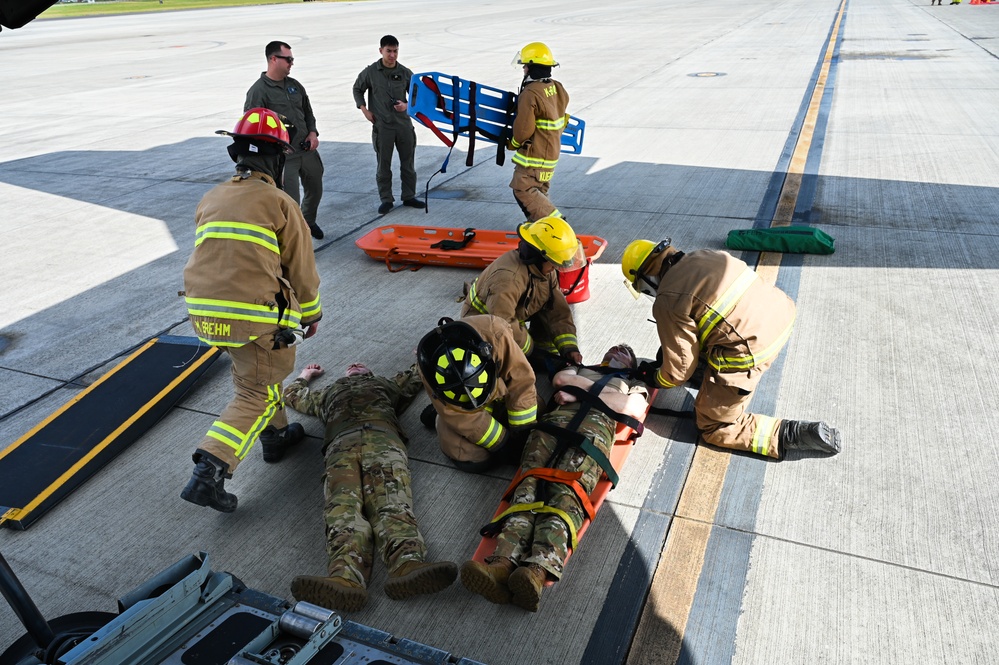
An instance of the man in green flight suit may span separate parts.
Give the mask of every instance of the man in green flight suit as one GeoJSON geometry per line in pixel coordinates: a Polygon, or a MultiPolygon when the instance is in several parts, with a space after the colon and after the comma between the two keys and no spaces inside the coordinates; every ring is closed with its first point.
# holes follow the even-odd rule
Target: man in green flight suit
{"type": "Polygon", "coordinates": [[[284,42],[272,41],[264,48],[268,68],[248,90],[244,106],[244,111],[257,107],[264,107],[277,113],[289,128],[291,144],[294,150],[287,156],[282,187],[300,206],[313,238],[323,239],[324,233],[316,221],[318,208],[322,197],[324,167],[318,152],[319,141],[316,120],[308,95],[300,82],[289,76],[294,60],[290,46],[284,42]],[[303,194],[300,199],[299,186],[301,181],[303,194]]]}
{"type": "Polygon", "coordinates": [[[353,97],[356,105],[368,121],[372,123],[372,140],[377,159],[376,181],[381,202],[378,212],[383,215],[392,210],[394,202],[392,190],[392,157],[394,149],[398,151],[401,172],[403,205],[416,208],[426,208],[425,203],[416,198],[416,188],[417,176],[414,165],[416,137],[412,122],[407,112],[408,108],[407,96],[413,72],[398,62],[399,42],[393,35],[386,35],[381,38],[379,52],[382,57],[361,71],[353,86],[353,97]],[[365,92],[369,96],[366,104],[365,92]]]}
{"type": "Polygon", "coordinates": [[[397,418],[423,386],[415,365],[390,379],[374,375],[365,365],[356,362],[348,367],[345,376],[319,391],[309,389],[309,382],[325,372],[318,364],[309,364],[284,392],[286,404],[299,412],[319,417],[325,424],[325,520],[329,561],[327,577],[297,576],[290,586],[295,599],[342,611],[358,611],[367,600],[367,583],[371,573],[374,541],[389,572],[384,593],[396,601],[420,594],[435,593],[451,585],[458,573],[453,562],[425,563],[426,547],[414,514],[405,436],[397,418]]]}

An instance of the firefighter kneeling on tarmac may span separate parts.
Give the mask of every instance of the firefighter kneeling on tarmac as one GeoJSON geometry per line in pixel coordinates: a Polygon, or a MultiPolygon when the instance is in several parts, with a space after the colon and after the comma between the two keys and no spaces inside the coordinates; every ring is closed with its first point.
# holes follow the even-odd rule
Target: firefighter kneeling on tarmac
{"type": "Polygon", "coordinates": [[[515,342],[510,325],[498,316],[476,315],[457,321],[442,319],[437,327],[422,338],[417,348],[418,368],[431,403],[421,414],[421,422],[429,429],[436,429],[442,451],[459,470],[479,474],[497,465],[518,460],[527,435],[537,419],[538,405],[534,373],[526,357],[515,342]]]}
{"type": "Polygon", "coordinates": [[[288,424],[282,397],[282,381],[294,368],[296,331],[306,339],[316,333],[321,315],[318,276],[310,234],[298,204],[279,188],[290,135],[277,115],[265,108],[252,108],[243,115],[232,132],[218,131],[234,140],[227,150],[236,165],[236,175],[208,192],[197,207],[195,248],[184,270],[185,295],[190,320],[200,340],[226,352],[231,360],[235,395],[193,453],[194,471],[180,498],[227,513],[235,511],[238,498],[223,487],[259,437],[265,463],[279,461],[288,447],[304,439],[304,430],[300,424],[288,424]]]}
{"type": "Polygon", "coordinates": [[[538,371],[548,371],[564,365],[556,356],[578,365],[584,362],[577,343],[576,328],[571,311],[559,284],[556,272],[577,270],[586,263],[584,250],[572,228],[564,219],[550,217],[521,224],[517,230],[520,239],[518,247],[499,256],[470,284],[465,285],[465,300],[461,313],[462,319],[479,314],[491,314],[507,321],[511,326],[515,342],[538,371]]]}
{"type": "Polygon", "coordinates": [[[639,239],[629,244],[622,257],[622,271],[636,299],[640,292],[654,298],[653,313],[661,344],[661,360],[645,364],[642,380],[651,387],[672,388],[691,380],[701,361],[704,373],[694,407],[696,425],[705,443],[780,459],[786,450],[810,450],[833,454],[841,450],[841,432],[825,423],[785,420],[745,412],[755,388],[789,338],[795,318],[795,303],[779,289],[764,282],[747,264],[722,251],[704,250],[681,253],[668,239],[658,243],[639,239]]]}

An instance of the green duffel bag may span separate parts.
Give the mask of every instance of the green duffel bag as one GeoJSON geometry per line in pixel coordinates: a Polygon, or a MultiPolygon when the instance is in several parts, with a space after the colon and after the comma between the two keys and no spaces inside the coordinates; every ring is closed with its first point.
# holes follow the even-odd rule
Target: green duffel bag
{"type": "Polygon", "coordinates": [[[804,226],[788,226],[762,229],[749,229],[733,230],[728,233],[726,247],[730,249],[791,253],[834,254],[834,239],[826,233],[816,228],[804,226]]]}

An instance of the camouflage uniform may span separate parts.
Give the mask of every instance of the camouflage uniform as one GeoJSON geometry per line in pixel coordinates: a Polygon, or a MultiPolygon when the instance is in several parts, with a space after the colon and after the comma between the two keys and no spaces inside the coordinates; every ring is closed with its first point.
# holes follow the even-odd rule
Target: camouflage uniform
{"type": "MultiPolygon", "coordinates": [[[[519,565],[538,564],[557,579],[561,577],[571,538],[568,528],[558,515],[547,513],[516,512],[506,518],[498,536],[496,550],[485,562],[492,563],[502,558],[510,559],[519,565]]],[[[541,499],[549,506],[560,509],[570,516],[578,533],[586,515],[579,501],[569,487],[559,483],[540,481],[545,486],[543,496],[538,497],[538,478],[527,477],[517,486],[510,501],[511,505],[533,503],[541,499]]],[[[590,409],[577,429],[608,457],[614,444],[617,424],[614,420],[596,409],[590,409]]],[[[579,448],[573,447],[567,450],[553,467],[560,470],[583,473],[578,481],[589,495],[603,474],[602,467],[579,448]]],[[[520,472],[545,466],[557,445],[556,437],[536,429],[529,437],[521,461],[520,472]]],[[[575,402],[561,406],[542,417],[542,421],[565,428],[580,410],[580,404],[575,402]]],[[[631,388],[623,379],[612,379],[603,387],[627,393],[644,388],[631,388]]],[[[603,375],[582,368],[578,374],[596,381],[603,375]]]]}
{"type": "Polygon", "coordinates": [[[325,517],[330,577],[341,577],[366,586],[373,564],[372,537],[390,573],[409,561],[423,562],[427,550],[414,513],[405,435],[398,422],[398,414],[406,408],[421,388],[421,380],[415,365],[391,379],[368,374],[343,377],[326,388],[312,392],[304,379],[298,378],[286,388],[284,397],[287,405],[302,413],[317,416],[325,422],[325,517]]]}

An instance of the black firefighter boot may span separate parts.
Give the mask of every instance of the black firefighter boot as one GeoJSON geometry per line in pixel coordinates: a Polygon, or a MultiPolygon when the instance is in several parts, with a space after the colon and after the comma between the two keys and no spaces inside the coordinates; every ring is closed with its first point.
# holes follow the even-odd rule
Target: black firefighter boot
{"type": "Polygon", "coordinates": [[[811,422],[791,420],[783,420],[779,426],[778,437],[782,450],[813,450],[826,453],[837,454],[841,449],[841,436],[839,430],[823,422],[811,422]]]}
{"type": "Polygon", "coordinates": [[[300,442],[305,436],[304,429],[300,423],[293,423],[279,430],[271,426],[266,427],[259,435],[264,461],[268,463],[275,463],[281,460],[285,453],[286,449],[300,442]]]}
{"type": "Polygon", "coordinates": [[[224,480],[228,471],[228,466],[222,461],[210,454],[200,451],[195,453],[194,457],[196,465],[191,478],[187,485],[181,492],[181,498],[196,505],[209,507],[221,512],[228,513],[235,512],[237,505],[237,496],[224,490],[224,480]]]}

